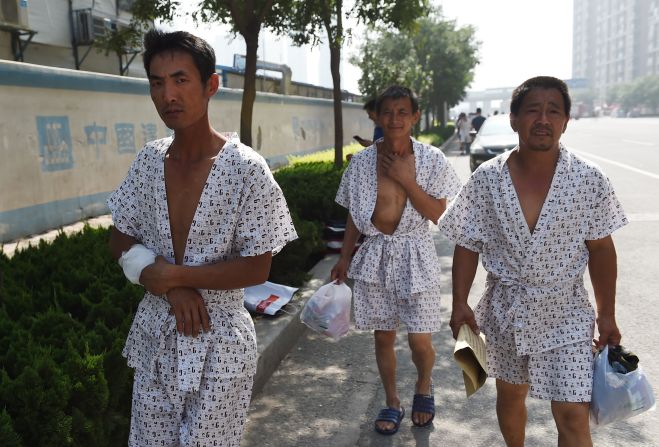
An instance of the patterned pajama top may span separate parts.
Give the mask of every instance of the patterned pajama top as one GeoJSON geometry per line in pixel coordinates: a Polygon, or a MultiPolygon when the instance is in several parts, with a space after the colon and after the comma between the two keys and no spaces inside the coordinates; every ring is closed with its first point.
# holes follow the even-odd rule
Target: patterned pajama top
{"type": "Polygon", "coordinates": [[[597,167],[581,159],[562,146],[550,188],[534,231],[530,232],[522,211],[506,162],[512,151],[503,154],[484,164],[476,171],[440,220],[439,228],[456,244],[482,255],[482,263],[487,272],[486,290],[475,310],[477,321],[486,336],[494,338],[504,331],[514,331],[517,355],[538,353],[577,342],[591,339],[595,316],[583,283],[583,275],[590,256],[585,241],[604,238],[628,222],[608,178],[597,167]]]}
{"type": "MultiPolygon", "coordinates": [[[[375,144],[354,155],[343,176],[336,197],[336,202],[348,209],[357,228],[366,238],[351,261],[348,273],[350,278],[371,283],[383,284],[387,290],[394,290],[402,297],[439,287],[440,279],[440,268],[429,226],[429,221],[416,210],[408,199],[398,226],[392,235],[382,234],[371,221],[377,198],[377,148],[375,144]]],[[[415,160],[416,180],[423,190],[434,198],[453,198],[460,188],[460,182],[455,172],[444,155],[439,149],[412,139],[415,160]]]]}
{"type": "MultiPolygon", "coordinates": [[[[271,251],[275,254],[287,243],[297,238],[283,194],[262,157],[235,138],[226,143],[213,163],[190,228],[183,259],[184,265],[202,265],[239,257],[255,256],[271,251]]],[[[169,313],[170,307],[164,296],[155,296],[147,292],[138,307],[123,353],[131,367],[148,374],[153,374],[157,358],[166,354],[165,339],[175,333],[178,355],[178,390],[183,391],[197,391],[203,370],[208,378],[224,378],[253,375],[256,368],[256,338],[252,319],[243,304],[243,289],[228,290],[198,290],[205,302],[211,319],[211,331],[195,338],[176,334],[176,319],[169,313]]],[[[173,263],[174,259],[164,173],[165,154],[173,141],[171,137],[147,143],[137,156],[123,182],[107,201],[117,230],[137,239],[149,249],[173,263]]]]}

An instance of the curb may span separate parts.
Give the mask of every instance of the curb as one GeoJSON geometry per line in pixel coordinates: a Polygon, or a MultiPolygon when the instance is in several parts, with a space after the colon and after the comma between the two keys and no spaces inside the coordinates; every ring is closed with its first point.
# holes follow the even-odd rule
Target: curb
{"type": "Polygon", "coordinates": [[[326,256],[313,267],[310,272],[312,278],[303,285],[295,294],[297,298],[291,302],[295,306],[288,306],[294,311],[271,318],[260,318],[254,321],[256,332],[258,357],[257,362],[257,369],[254,378],[252,396],[260,393],[268,380],[276,370],[280,363],[308,328],[300,320],[300,314],[305,303],[319,287],[329,282],[331,269],[338,260],[338,254],[332,254],[326,256]]]}

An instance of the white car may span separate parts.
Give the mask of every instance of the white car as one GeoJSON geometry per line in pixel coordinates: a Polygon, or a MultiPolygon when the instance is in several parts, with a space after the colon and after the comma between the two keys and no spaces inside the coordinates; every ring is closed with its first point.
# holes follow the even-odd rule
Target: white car
{"type": "Polygon", "coordinates": [[[486,119],[470,146],[470,167],[472,172],[476,170],[479,165],[488,160],[500,154],[517,146],[518,142],[518,134],[510,127],[509,115],[494,115],[486,119]]]}

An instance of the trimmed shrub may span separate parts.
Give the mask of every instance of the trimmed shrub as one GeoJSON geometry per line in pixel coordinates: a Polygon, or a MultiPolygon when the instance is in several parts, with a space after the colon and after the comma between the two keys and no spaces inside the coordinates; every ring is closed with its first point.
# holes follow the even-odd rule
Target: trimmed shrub
{"type": "Polygon", "coordinates": [[[347,219],[347,211],[334,201],[343,172],[347,164],[341,169],[335,169],[332,162],[310,162],[308,163],[299,163],[278,170],[273,174],[284,193],[290,210],[298,215],[301,219],[310,221],[325,222],[335,219],[347,219]]]}
{"type": "Polygon", "coordinates": [[[0,406],[4,411],[0,419],[0,444],[35,446],[111,446],[125,444],[127,439],[133,373],[120,355],[134,312],[143,294],[142,288],[129,284],[108,250],[108,230],[86,228],[80,233],[69,237],[61,233],[51,245],[46,243],[17,252],[11,260],[0,254],[0,342],[8,348],[0,353],[0,406]]]}

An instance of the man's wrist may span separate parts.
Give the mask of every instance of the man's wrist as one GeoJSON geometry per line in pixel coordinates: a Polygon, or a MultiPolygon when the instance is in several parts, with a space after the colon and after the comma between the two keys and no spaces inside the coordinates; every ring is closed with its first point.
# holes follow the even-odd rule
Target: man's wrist
{"type": "Polygon", "coordinates": [[[467,298],[459,297],[455,297],[454,295],[452,302],[452,306],[453,308],[460,307],[468,306],[468,302],[467,298]]]}
{"type": "Polygon", "coordinates": [[[421,189],[419,185],[417,183],[415,178],[411,178],[403,182],[399,182],[408,195],[412,195],[417,192],[417,190],[421,189]]]}
{"type": "Polygon", "coordinates": [[[182,285],[183,280],[182,276],[183,270],[179,265],[167,263],[164,267],[162,272],[163,280],[168,290],[183,286],[182,285]]]}

